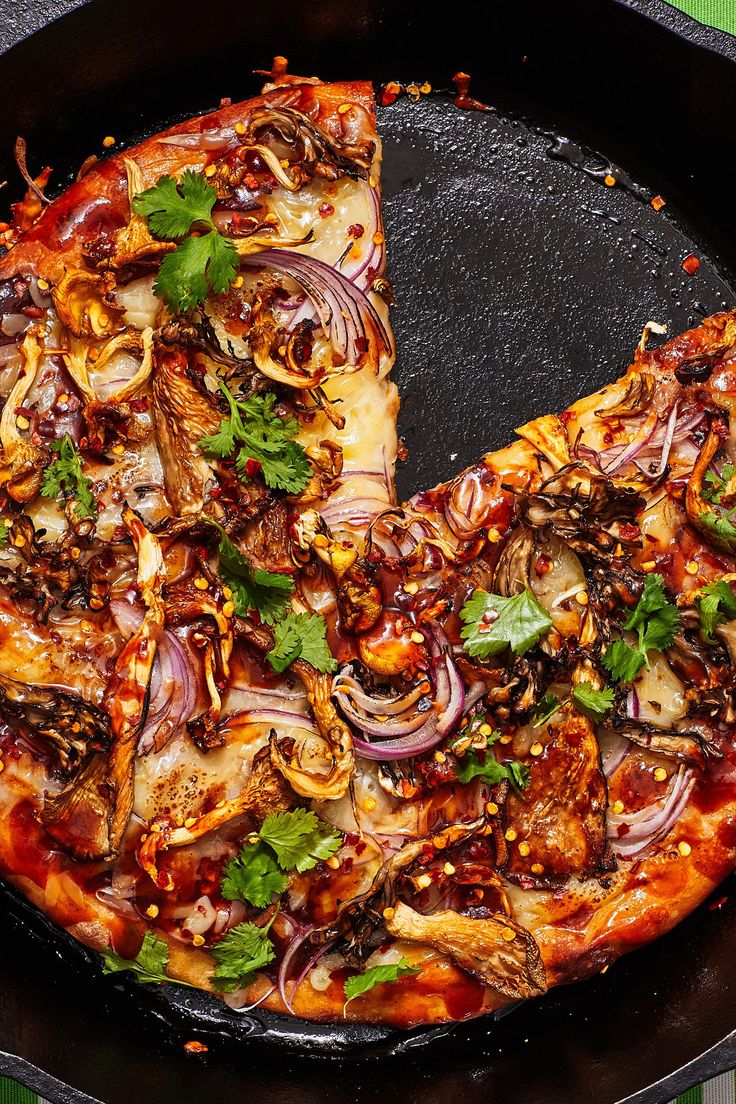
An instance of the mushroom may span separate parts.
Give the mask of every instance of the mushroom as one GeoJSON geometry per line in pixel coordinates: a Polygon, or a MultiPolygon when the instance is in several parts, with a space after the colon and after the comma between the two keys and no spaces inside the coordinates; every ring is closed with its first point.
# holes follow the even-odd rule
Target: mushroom
{"type": "Polygon", "coordinates": [[[112,336],[123,328],[122,317],[125,308],[119,307],[109,299],[115,282],[109,274],[96,274],[80,269],[72,268],[66,270],[63,277],[52,291],[52,296],[58,316],[63,326],[74,336],[98,339],[112,336]]]}
{"type": "Polygon", "coordinates": [[[33,502],[40,490],[47,453],[34,444],[31,439],[20,432],[17,422],[17,411],[34,382],[37,374],[42,352],[39,333],[32,327],[26,333],[20,349],[24,362],[22,372],[8,396],[0,418],[0,487],[5,486],[8,494],[15,502],[24,503],[33,502]]]}
{"type": "Polygon", "coordinates": [[[215,468],[205,457],[199,443],[203,437],[214,434],[219,427],[222,416],[213,400],[193,383],[188,373],[188,356],[180,349],[168,348],[157,342],[154,347],[153,408],[156,437],[163,467],[166,496],[177,514],[197,514],[202,512],[208,491],[215,481],[215,468]]]}
{"type": "Polygon", "coordinates": [[[547,988],[546,975],[537,944],[530,933],[510,917],[503,914],[495,914],[486,918],[472,918],[450,910],[445,910],[423,916],[402,902],[398,902],[386,922],[386,930],[395,938],[425,944],[450,957],[463,969],[503,995],[516,999],[524,999],[544,993],[547,988]]]}
{"type": "Polygon", "coordinates": [[[327,748],[328,771],[322,773],[311,771],[300,762],[297,750],[288,756],[281,748],[275,730],[270,734],[270,751],[272,761],[297,793],[308,798],[318,800],[336,799],[343,796],[347,790],[354,772],[354,760],[352,735],[347,725],[338,715],[332,700],[332,677],[328,674],[321,674],[303,660],[296,660],[292,665],[292,669],[304,683],[319,732],[327,748]]]}
{"type": "Polygon", "coordinates": [[[31,686],[0,674],[0,699],[5,715],[23,719],[34,734],[50,744],[57,753],[61,769],[66,773],[71,773],[91,750],[104,750],[109,744],[109,718],[101,709],[74,693],[47,686],[31,686]]]}
{"type": "Polygon", "coordinates": [[[109,753],[94,753],[72,784],[57,795],[47,795],[40,819],[50,836],[78,859],[97,859],[117,855],[131,814],[134,788],[134,762],[140,729],[145,717],[148,689],[159,636],[163,628],[165,612],[161,595],[165,574],[160,544],[127,505],[121,514],[138,554],[137,582],[146,610],[142,623],[125,644],[116,661],[115,669],[106,688],[103,705],[110,717],[111,742],[109,753]]]}

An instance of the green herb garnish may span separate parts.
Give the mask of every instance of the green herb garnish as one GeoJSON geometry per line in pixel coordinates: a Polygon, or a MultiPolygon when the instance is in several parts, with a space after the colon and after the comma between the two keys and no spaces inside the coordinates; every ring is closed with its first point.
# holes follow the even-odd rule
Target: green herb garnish
{"type": "Polygon", "coordinates": [[[224,294],[235,279],[238,265],[238,254],[232,242],[218,231],[211,215],[217,197],[215,189],[208,184],[203,174],[186,169],[179,182],[167,175],[161,177],[154,186],[135,196],[131,202],[134,213],[147,217],[149,229],[157,237],[171,241],[183,239],[174,251],[166,255],[161,264],[154,287],[154,292],[176,311],[189,311],[205,301],[209,294],[224,294]]]}
{"type": "Polygon", "coordinates": [[[337,665],[326,639],[326,624],[323,617],[316,614],[297,614],[289,612],[274,627],[274,648],[266,655],[274,670],[280,673],[296,660],[300,658],[322,673],[335,672],[337,665]]]}
{"type": "Polygon", "coordinates": [[[619,638],[608,649],[602,659],[603,664],[615,680],[626,682],[632,681],[644,665],[649,669],[648,652],[652,650],[662,651],[672,645],[680,620],[677,607],[666,598],[663,576],[656,574],[646,575],[642,592],[636,606],[624,623],[623,628],[636,632],[638,637],[638,647],[631,647],[619,638]]]}
{"type": "MultiPolygon", "coordinates": [[[[477,754],[471,751],[456,763],[456,773],[459,780],[465,784],[478,777],[483,781],[491,785],[496,785],[504,781],[508,781],[518,789],[522,789],[528,785],[530,774],[529,767],[518,762],[501,763],[490,753],[486,755],[485,759],[481,760],[477,754]]],[[[496,732],[494,737],[499,738],[496,732]]]]}
{"type": "Polygon", "coordinates": [[[396,982],[399,978],[419,974],[422,970],[411,966],[406,958],[402,957],[399,962],[372,967],[360,974],[347,979],[344,984],[344,992],[346,999],[344,1009],[353,1000],[381,984],[396,982]]]}
{"type": "Polygon", "coordinates": [[[342,844],[342,834],[332,826],[320,820],[312,811],[299,808],[293,811],[273,814],[266,818],[259,831],[257,840],[243,845],[239,854],[226,864],[222,886],[222,896],[230,900],[240,899],[262,908],[269,904],[275,895],[283,893],[287,884],[285,873],[294,870],[303,873],[331,856],[342,844]]]}
{"type": "Polygon", "coordinates": [[[313,473],[303,447],[294,440],[300,429],[297,419],[292,416],[280,417],[274,410],[276,396],[272,393],[256,395],[244,401],[236,400],[222,382],[220,386],[230,406],[230,416],[222,420],[217,433],[200,439],[199,444],[206,455],[222,458],[235,457],[236,470],[243,481],[259,470],[268,487],[296,495],[305,488],[313,473]]]}
{"type": "Polygon", "coordinates": [[[126,959],[109,948],[103,949],[101,953],[103,960],[103,974],[111,974],[121,972],[131,972],[137,982],[144,984],[157,984],[175,981],[180,984],[189,986],[189,983],[170,978],[165,971],[169,960],[169,949],[166,942],[157,938],[151,931],[146,931],[139,953],[132,959],[126,959]]]}
{"type": "Polygon", "coordinates": [[[264,624],[273,624],[285,611],[289,604],[289,597],[295,587],[291,576],[255,568],[228,537],[222,527],[213,522],[221,535],[218,547],[220,576],[232,592],[232,599],[237,613],[243,616],[250,611],[257,611],[264,624]]]}
{"type": "Polygon", "coordinates": [[[595,723],[599,723],[611,708],[613,704],[614,691],[609,686],[599,690],[594,688],[589,682],[582,682],[573,688],[571,698],[576,709],[595,723]]]}
{"type": "Polygon", "coordinates": [[[92,492],[92,482],[83,474],[81,456],[70,437],[67,433],[62,439],[51,442],[50,448],[60,455],[44,472],[41,490],[41,494],[51,499],[57,499],[61,496],[74,499],[74,511],[80,519],[98,518],[98,504],[92,492]]]}
{"type": "Polygon", "coordinates": [[[707,584],[703,588],[704,596],[698,599],[698,604],[700,615],[700,636],[706,643],[713,644],[717,642],[713,634],[717,625],[736,618],[736,598],[730,586],[723,580],[707,584]]]}
{"type": "Polygon", "coordinates": [[[468,655],[485,659],[510,647],[517,655],[523,655],[552,627],[552,621],[547,612],[537,601],[529,588],[517,596],[506,598],[479,589],[464,603],[460,615],[464,625],[461,634],[468,655]]]}
{"type": "Polygon", "coordinates": [[[275,959],[275,950],[268,933],[277,913],[275,911],[268,923],[262,927],[250,922],[242,922],[226,933],[225,937],[209,949],[217,964],[215,971],[211,978],[215,988],[222,992],[232,992],[238,989],[247,987],[253,982],[256,972],[275,959]]]}

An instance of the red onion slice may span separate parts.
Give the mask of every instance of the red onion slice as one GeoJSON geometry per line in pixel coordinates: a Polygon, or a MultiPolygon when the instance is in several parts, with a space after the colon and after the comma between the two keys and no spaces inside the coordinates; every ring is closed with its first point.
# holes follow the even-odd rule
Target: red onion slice
{"type": "Polygon", "coordinates": [[[191,719],[196,705],[198,681],[195,666],[182,642],[169,630],[165,630],[160,639],[151,676],[151,688],[148,714],[139,739],[138,754],[146,754],[155,748],[161,748],[176,730],[191,719]]]}
{"type": "Polygon", "coordinates": [[[608,813],[608,833],[615,854],[620,858],[629,860],[637,858],[667,836],[680,818],[686,807],[695,782],[694,772],[682,764],[673,778],[664,797],[633,814],[620,816],[608,813]]]}
{"type": "MultiPolygon", "coordinates": [[[[454,729],[466,710],[468,698],[462,679],[452,657],[451,648],[443,629],[438,624],[430,624],[424,628],[432,661],[430,676],[433,686],[434,706],[418,728],[414,727],[417,720],[422,721],[423,715],[415,712],[406,722],[403,734],[395,721],[378,722],[370,719],[367,724],[354,720],[355,725],[368,735],[381,736],[396,734],[396,738],[390,738],[374,743],[354,737],[354,748],[365,758],[384,761],[394,760],[419,755],[436,746],[454,729]]],[[[482,696],[483,687],[475,683],[472,689],[472,705],[482,696]]],[[[343,709],[344,694],[338,694],[338,701],[343,709]]]]}
{"type": "Polygon", "coordinates": [[[365,295],[340,273],[313,257],[293,251],[273,248],[241,259],[241,266],[267,269],[283,273],[293,278],[304,290],[314,306],[338,356],[346,363],[358,364],[365,353],[372,336],[382,344],[389,355],[393,350],[392,342],[376,309],[365,295]]]}

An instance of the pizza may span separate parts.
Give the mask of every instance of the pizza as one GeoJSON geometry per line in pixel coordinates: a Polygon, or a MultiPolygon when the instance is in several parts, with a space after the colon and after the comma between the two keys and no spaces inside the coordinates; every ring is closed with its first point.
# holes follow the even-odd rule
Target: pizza
{"type": "Polygon", "coordinates": [[[0,873],[57,924],[101,955],[101,968],[149,984],[174,982],[218,993],[232,1008],[260,1007],[314,1021],[349,1020],[405,1026],[466,1020],[592,974],[677,924],[736,866],[736,750],[733,739],[736,581],[736,314],[724,313],[669,341],[648,324],[624,376],[561,413],[542,415],[517,430],[517,441],[401,505],[394,494],[398,404],[380,187],[381,153],[371,86],[290,77],[278,63],[261,96],[179,124],[105,160],[86,162],[72,186],[48,203],[45,171],[14,209],[0,260],[0,798],[0,873]]]}

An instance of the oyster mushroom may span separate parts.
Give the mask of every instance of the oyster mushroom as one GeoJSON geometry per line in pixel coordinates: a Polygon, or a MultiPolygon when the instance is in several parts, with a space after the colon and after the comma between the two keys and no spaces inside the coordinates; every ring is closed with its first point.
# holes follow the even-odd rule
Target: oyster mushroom
{"type": "Polygon", "coordinates": [[[0,487],[5,487],[9,496],[16,502],[25,503],[33,501],[40,491],[47,453],[34,444],[30,437],[20,431],[17,424],[17,411],[34,382],[37,374],[42,353],[41,337],[33,328],[27,331],[20,349],[24,362],[22,373],[9,394],[0,417],[0,487]]]}
{"type": "Polygon", "coordinates": [[[115,282],[109,274],[96,274],[80,269],[73,268],[65,271],[64,276],[52,290],[52,296],[58,317],[65,328],[76,337],[99,339],[111,336],[123,328],[122,317],[125,309],[112,302],[110,298],[115,282]]]}

